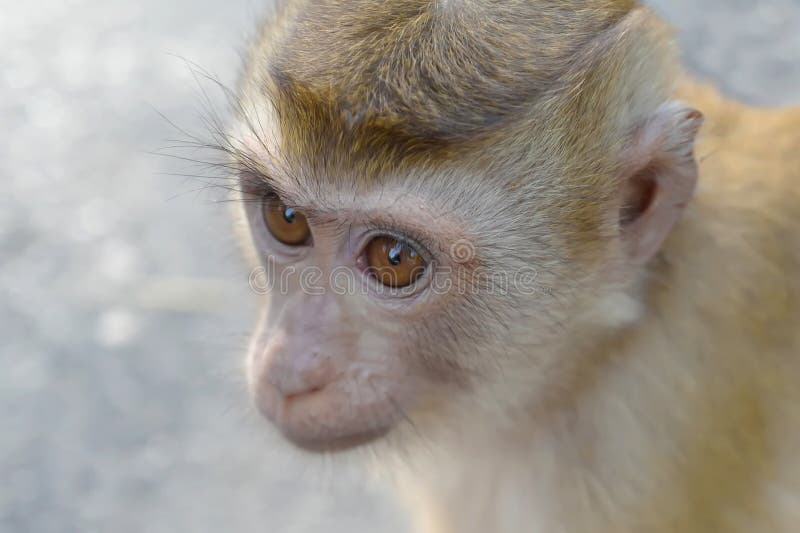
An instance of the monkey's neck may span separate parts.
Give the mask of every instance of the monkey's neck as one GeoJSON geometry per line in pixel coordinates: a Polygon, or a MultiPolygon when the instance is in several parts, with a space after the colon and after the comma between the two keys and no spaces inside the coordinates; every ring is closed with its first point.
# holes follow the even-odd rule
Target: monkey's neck
{"type": "MultiPolygon", "coordinates": [[[[445,422],[456,430],[442,432],[414,454],[413,465],[406,473],[415,507],[424,509],[423,521],[430,532],[475,533],[495,532],[634,533],[737,531],[722,528],[724,518],[732,509],[756,506],[751,490],[758,485],[764,464],[767,402],[751,369],[743,372],[721,362],[727,346],[720,346],[722,352],[710,353],[701,348],[715,342],[687,324],[703,318],[695,313],[673,323],[649,324],[587,378],[572,405],[542,416],[511,415],[503,419],[476,411],[445,422]]],[[[733,367],[743,359],[731,354],[733,367]]]]}

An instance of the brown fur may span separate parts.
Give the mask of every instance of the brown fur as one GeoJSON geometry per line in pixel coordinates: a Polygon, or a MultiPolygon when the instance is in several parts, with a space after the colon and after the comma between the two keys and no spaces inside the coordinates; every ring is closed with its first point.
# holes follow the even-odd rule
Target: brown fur
{"type": "MultiPolygon", "coordinates": [[[[294,17],[277,17],[264,34],[269,43],[256,46],[247,80],[256,82],[273,103],[283,137],[282,150],[288,154],[306,156],[302,163],[317,162],[319,152],[338,156],[328,164],[342,168],[361,163],[361,174],[380,175],[397,168],[407,156],[411,165],[425,164],[441,155],[452,161],[493,136],[506,137],[533,128],[542,136],[566,136],[557,125],[579,119],[592,129],[607,122],[602,113],[617,114],[617,109],[585,109],[596,102],[595,91],[618,92],[615,87],[628,83],[627,75],[649,76],[655,93],[668,91],[670,58],[656,43],[666,30],[651,17],[639,17],[624,25],[617,24],[636,6],[633,1],[517,2],[431,2],[422,0],[343,2],[333,0],[293,3],[294,17]],[[648,65],[639,61],[643,53],[649,53],[648,65]]],[[[627,102],[632,113],[645,113],[634,100],[627,102]]]]}

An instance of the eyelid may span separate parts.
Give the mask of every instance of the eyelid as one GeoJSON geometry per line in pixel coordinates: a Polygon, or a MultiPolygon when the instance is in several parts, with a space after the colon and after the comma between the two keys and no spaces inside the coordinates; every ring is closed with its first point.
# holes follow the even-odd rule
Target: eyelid
{"type": "Polygon", "coordinates": [[[308,222],[316,223],[317,221],[314,211],[306,208],[293,202],[288,201],[276,191],[270,188],[265,187],[262,192],[255,193],[255,195],[263,205],[267,202],[269,202],[286,209],[292,209],[305,217],[308,222]]]}
{"type": "Polygon", "coordinates": [[[367,222],[363,224],[368,230],[365,234],[364,241],[362,248],[373,238],[382,235],[387,235],[414,249],[422,258],[427,263],[431,263],[434,259],[430,239],[420,235],[416,235],[415,232],[404,229],[399,229],[395,226],[391,226],[372,222],[367,222]]]}

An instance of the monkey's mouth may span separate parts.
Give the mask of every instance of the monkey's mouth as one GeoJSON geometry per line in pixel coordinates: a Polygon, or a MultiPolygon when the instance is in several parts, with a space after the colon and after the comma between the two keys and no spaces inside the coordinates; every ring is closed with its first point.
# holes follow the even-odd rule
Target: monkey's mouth
{"type": "Polygon", "coordinates": [[[386,435],[391,429],[387,427],[368,430],[363,432],[326,438],[319,436],[298,435],[287,431],[281,428],[282,434],[293,444],[303,450],[316,453],[332,453],[341,452],[364,446],[377,440],[386,435]]]}
{"type": "Polygon", "coordinates": [[[387,406],[375,404],[355,405],[353,401],[333,386],[298,396],[282,397],[273,390],[263,387],[254,391],[254,401],[260,413],[277,427],[285,438],[299,448],[310,452],[323,453],[341,452],[366,445],[379,439],[389,433],[394,425],[395,419],[387,410],[387,406]]]}

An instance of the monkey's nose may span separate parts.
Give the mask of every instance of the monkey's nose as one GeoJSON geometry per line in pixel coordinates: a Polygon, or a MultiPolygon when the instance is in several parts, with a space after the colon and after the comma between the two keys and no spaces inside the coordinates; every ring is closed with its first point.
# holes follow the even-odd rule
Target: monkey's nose
{"type": "Polygon", "coordinates": [[[286,399],[312,394],[320,391],[333,381],[335,376],[333,366],[329,357],[322,355],[317,352],[310,352],[298,356],[281,358],[282,362],[278,363],[268,370],[268,380],[282,396],[286,399]]]}

